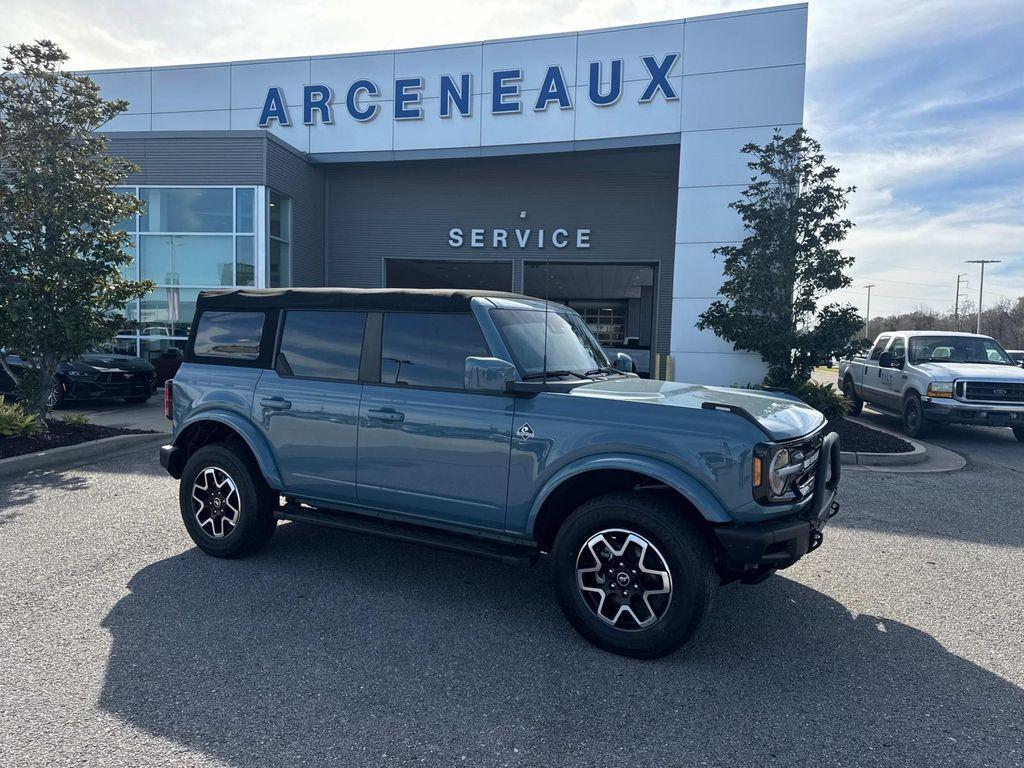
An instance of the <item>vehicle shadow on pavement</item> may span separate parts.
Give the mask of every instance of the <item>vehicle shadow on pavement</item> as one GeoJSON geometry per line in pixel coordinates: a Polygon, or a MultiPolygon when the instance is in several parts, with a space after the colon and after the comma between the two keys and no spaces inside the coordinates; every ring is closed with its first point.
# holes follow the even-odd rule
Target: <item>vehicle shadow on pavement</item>
{"type": "Polygon", "coordinates": [[[113,640],[99,706],[128,723],[220,760],[239,765],[393,765],[407,763],[485,765],[799,765],[1014,765],[1024,758],[1024,690],[947,650],[926,633],[883,618],[854,615],[822,593],[777,575],[758,587],[724,587],[700,639],[686,651],[653,663],[625,659],[592,648],[572,631],[554,605],[547,566],[525,569],[339,532],[287,524],[258,557],[226,562],[192,550],[146,567],[129,581],[130,592],[110,612],[103,623],[113,640]]]}

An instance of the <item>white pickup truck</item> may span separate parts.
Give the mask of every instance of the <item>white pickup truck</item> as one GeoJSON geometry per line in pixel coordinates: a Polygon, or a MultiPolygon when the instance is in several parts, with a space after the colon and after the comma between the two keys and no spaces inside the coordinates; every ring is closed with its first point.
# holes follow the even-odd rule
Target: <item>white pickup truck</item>
{"type": "Polygon", "coordinates": [[[851,403],[853,415],[859,413],[864,403],[901,415],[904,433],[912,437],[923,436],[933,424],[969,424],[1011,428],[1017,440],[1024,443],[1024,371],[993,338],[981,335],[936,331],[900,331],[879,334],[869,354],[840,362],[838,377],[840,388],[851,403]]]}

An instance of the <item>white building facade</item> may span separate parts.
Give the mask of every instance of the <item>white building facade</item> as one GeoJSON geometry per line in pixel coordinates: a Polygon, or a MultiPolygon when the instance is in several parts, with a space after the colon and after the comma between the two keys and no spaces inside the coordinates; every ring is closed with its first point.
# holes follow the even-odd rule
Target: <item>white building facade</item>
{"type": "Polygon", "coordinates": [[[188,306],[202,287],[233,285],[313,285],[490,287],[550,296],[580,310],[608,348],[631,351],[651,374],[698,382],[728,384],[758,381],[764,373],[761,359],[695,327],[699,315],[716,297],[722,281],[721,261],[712,250],[744,238],[741,222],[728,203],[738,199],[751,175],[739,147],[797,129],[803,121],[807,7],[802,4],[628,27],[397,51],[203,65],[91,71],[106,97],[125,98],[130,108],[105,127],[113,152],[130,157],[141,169],[128,183],[151,202],[147,215],[129,225],[139,249],[131,274],[154,279],[162,288],[129,312],[137,324],[123,336],[147,355],[180,345],[189,324],[188,306]]]}

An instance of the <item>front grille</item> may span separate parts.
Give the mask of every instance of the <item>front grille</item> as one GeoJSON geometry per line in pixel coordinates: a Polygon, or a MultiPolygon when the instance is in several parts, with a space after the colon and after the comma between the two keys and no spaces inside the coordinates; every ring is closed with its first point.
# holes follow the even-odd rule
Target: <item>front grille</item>
{"type": "Polygon", "coordinates": [[[796,491],[798,497],[802,498],[812,493],[816,475],[817,465],[821,457],[821,447],[825,433],[821,431],[807,440],[791,447],[791,456],[795,453],[801,454],[805,470],[793,480],[790,487],[796,491]]]}
{"type": "Polygon", "coordinates": [[[968,381],[958,383],[959,394],[963,400],[1004,403],[1024,403],[1024,382],[1000,382],[968,381]]]}
{"type": "Polygon", "coordinates": [[[149,376],[146,372],[133,373],[127,372],[107,372],[99,375],[96,380],[102,384],[126,385],[143,383],[148,380],[149,376]]]}

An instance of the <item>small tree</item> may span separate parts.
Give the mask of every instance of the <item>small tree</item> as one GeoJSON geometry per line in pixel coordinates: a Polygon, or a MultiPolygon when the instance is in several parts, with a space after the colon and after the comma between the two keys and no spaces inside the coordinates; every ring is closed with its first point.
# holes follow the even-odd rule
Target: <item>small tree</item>
{"type": "Polygon", "coordinates": [[[95,130],[128,107],[124,100],[104,101],[91,78],[62,70],[68,56],[54,43],[43,40],[30,45],[9,45],[0,76],[0,348],[0,364],[19,386],[32,408],[43,416],[57,365],[111,339],[125,321],[121,314],[127,302],[152,289],[152,283],[124,281],[119,267],[131,263],[130,236],[115,227],[138,212],[142,204],[136,197],[113,190],[136,167],[124,159],[105,155],[106,138],[95,130]],[[6,358],[13,352],[30,363],[30,373],[22,377],[6,358]]]}
{"type": "Polygon", "coordinates": [[[722,297],[701,314],[697,328],[710,329],[739,349],[758,352],[768,365],[766,385],[793,388],[807,381],[814,366],[857,351],[862,344],[855,338],[864,325],[854,306],[820,302],[829,293],[852,284],[843,271],[854,262],[837,248],[853,224],[840,216],[854,187],[844,188],[837,185],[838,168],[826,164],[820,145],[801,128],[788,137],[777,131],[767,145],[747,144],[741,151],[754,157],[747,165],[756,174],[744,191],[744,199],[731,204],[741,217],[749,233],[741,244],[718,247],[713,252],[724,257],[725,281],[720,290],[722,297]]]}

